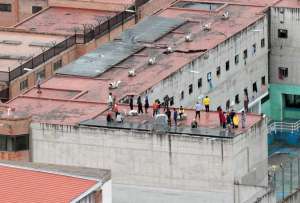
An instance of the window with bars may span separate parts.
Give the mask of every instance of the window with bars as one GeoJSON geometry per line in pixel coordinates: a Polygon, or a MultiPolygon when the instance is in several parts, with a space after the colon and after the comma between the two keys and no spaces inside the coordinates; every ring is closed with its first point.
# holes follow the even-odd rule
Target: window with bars
{"type": "Polygon", "coordinates": [[[0,12],[11,12],[12,11],[12,7],[11,4],[8,4],[0,3],[0,12]]]}

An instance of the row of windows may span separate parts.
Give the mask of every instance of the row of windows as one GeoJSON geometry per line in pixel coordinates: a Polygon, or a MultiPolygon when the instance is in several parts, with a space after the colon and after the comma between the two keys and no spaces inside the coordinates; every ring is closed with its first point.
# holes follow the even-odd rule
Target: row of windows
{"type": "Polygon", "coordinates": [[[0,135],[0,151],[15,151],[28,150],[29,148],[29,135],[25,135],[14,137],[10,136],[0,135]]]}
{"type": "MultiPolygon", "coordinates": [[[[36,79],[44,80],[46,75],[45,69],[42,70],[36,73],[36,79]]],[[[28,79],[26,79],[20,82],[20,86],[19,88],[21,91],[28,88],[28,79]]],[[[54,63],[53,64],[53,71],[55,71],[62,67],[62,61],[61,59],[59,60],[54,63]]]]}
{"type": "MultiPolygon", "coordinates": [[[[252,46],[252,55],[255,55],[257,50],[257,46],[255,42],[252,46]]],[[[230,70],[230,62],[229,60],[225,62],[225,70],[228,71],[230,70]]],[[[243,59],[247,59],[248,57],[248,49],[245,49],[243,52],[243,59]]],[[[218,66],[216,70],[216,74],[219,78],[221,74],[221,66],[218,66]]],[[[239,54],[238,54],[236,55],[235,56],[234,61],[235,65],[238,65],[239,63],[239,54]]],[[[261,39],[261,48],[264,48],[265,46],[265,39],[263,39],[265,38],[261,39]]]]}
{"type": "MultiPolygon", "coordinates": [[[[1,3],[0,6],[0,12],[11,12],[12,10],[12,5],[10,4],[1,3]]],[[[32,6],[32,14],[36,13],[42,10],[42,7],[40,6],[32,6]]]]}
{"type": "MultiPolygon", "coordinates": [[[[256,93],[258,92],[257,84],[255,81],[252,85],[252,90],[255,94],[256,93]]],[[[235,104],[239,104],[240,102],[240,97],[238,93],[236,96],[235,94],[235,104]]],[[[264,76],[262,77],[261,78],[261,85],[264,86],[266,85],[266,77],[264,76]]],[[[189,95],[193,93],[193,84],[190,84],[189,87],[189,95]]],[[[198,88],[201,88],[202,86],[202,78],[199,78],[198,81],[198,88]]],[[[184,98],[184,91],[181,91],[180,99],[183,100],[184,98]]],[[[227,110],[230,106],[230,100],[227,100],[226,105],[227,110]]],[[[248,96],[248,90],[246,87],[244,90],[244,94],[248,96]]],[[[174,97],[172,97],[173,99],[173,104],[174,102],[174,97]]]]}

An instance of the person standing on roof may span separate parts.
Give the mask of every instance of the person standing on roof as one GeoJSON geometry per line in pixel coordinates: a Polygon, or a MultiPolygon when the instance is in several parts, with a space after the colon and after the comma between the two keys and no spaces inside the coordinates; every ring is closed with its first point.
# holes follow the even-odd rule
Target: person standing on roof
{"type": "Polygon", "coordinates": [[[170,128],[171,126],[171,112],[169,108],[166,109],[168,110],[164,113],[167,115],[168,119],[168,124],[170,128]]]}
{"type": "Polygon", "coordinates": [[[177,126],[177,121],[178,113],[176,108],[174,108],[173,117],[175,126],[177,126]]]}
{"type": "Polygon", "coordinates": [[[42,93],[41,88],[41,80],[42,79],[38,78],[37,83],[37,92],[38,94],[42,93]]]}
{"type": "Polygon", "coordinates": [[[198,101],[195,106],[195,119],[197,119],[197,116],[200,121],[200,112],[202,107],[200,103],[198,101]]]}
{"type": "Polygon", "coordinates": [[[168,95],[167,94],[164,98],[164,111],[169,108],[169,100],[170,100],[168,95]]]}
{"type": "Polygon", "coordinates": [[[179,110],[179,114],[181,121],[183,118],[184,114],[184,110],[182,106],[180,106],[179,110]]]}
{"type": "Polygon", "coordinates": [[[109,109],[112,109],[113,105],[113,99],[112,94],[110,91],[108,98],[108,105],[109,109]]]}
{"type": "Polygon", "coordinates": [[[233,117],[233,124],[234,128],[238,128],[239,124],[239,118],[237,113],[235,113],[233,117]]]}
{"type": "Polygon", "coordinates": [[[142,113],[143,115],[143,106],[140,95],[137,100],[138,109],[138,113],[142,113]]]}
{"type": "Polygon", "coordinates": [[[208,112],[209,112],[210,100],[210,99],[207,95],[203,100],[203,104],[205,107],[205,111],[208,112]]]}
{"type": "Polygon", "coordinates": [[[154,101],[152,106],[153,112],[153,118],[157,113],[157,105],[156,101],[154,101]]]}
{"type": "Polygon", "coordinates": [[[242,127],[243,128],[247,127],[246,126],[246,115],[245,111],[242,111],[241,115],[242,127]]]}
{"type": "Polygon", "coordinates": [[[148,95],[146,95],[145,100],[144,109],[145,107],[145,113],[147,114],[148,113],[149,103],[148,95]]]}
{"type": "Polygon", "coordinates": [[[130,110],[133,110],[133,95],[131,95],[129,101],[130,110]]]}

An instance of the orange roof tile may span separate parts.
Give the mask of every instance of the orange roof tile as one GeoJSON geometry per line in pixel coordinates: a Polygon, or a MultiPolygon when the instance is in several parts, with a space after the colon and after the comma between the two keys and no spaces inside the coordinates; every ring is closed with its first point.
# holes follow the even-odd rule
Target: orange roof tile
{"type": "Polygon", "coordinates": [[[77,178],[64,175],[59,175],[48,172],[41,172],[28,169],[17,168],[8,166],[4,166],[0,165],[0,189],[1,193],[0,198],[0,202],[12,202],[16,203],[20,202],[25,203],[40,203],[44,202],[55,203],[53,202],[62,203],[69,202],[76,198],[93,186],[98,182],[95,180],[89,180],[81,178],[77,178]]]}

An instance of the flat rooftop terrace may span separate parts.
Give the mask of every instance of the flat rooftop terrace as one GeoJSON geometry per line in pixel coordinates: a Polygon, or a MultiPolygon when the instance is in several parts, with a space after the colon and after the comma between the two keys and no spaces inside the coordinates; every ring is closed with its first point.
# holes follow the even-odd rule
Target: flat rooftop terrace
{"type": "Polygon", "coordinates": [[[40,54],[53,46],[65,40],[65,36],[58,35],[42,34],[33,33],[21,31],[10,31],[0,30],[0,72],[7,72],[14,69],[23,63],[36,56],[40,54]]]}
{"type": "MultiPolygon", "coordinates": [[[[83,84],[82,88],[75,84],[71,85],[73,89],[51,88],[47,88],[47,82],[42,85],[42,93],[37,95],[37,89],[34,88],[22,95],[8,102],[8,106],[15,108],[17,112],[31,112],[33,121],[36,122],[51,124],[68,125],[81,125],[102,127],[125,128],[130,128],[144,130],[151,130],[154,120],[152,116],[152,109],[149,107],[149,113],[136,116],[125,116],[125,120],[124,124],[111,123],[109,126],[106,121],[106,115],[108,111],[108,108],[106,103],[88,101],[85,96],[90,91],[86,91],[83,87],[87,88],[93,83],[97,83],[97,80],[90,81],[86,79],[79,79],[83,84]]],[[[171,128],[172,132],[177,133],[183,133],[190,134],[195,133],[200,135],[219,136],[229,136],[219,125],[219,118],[217,112],[201,112],[201,118],[197,121],[200,129],[191,131],[190,125],[195,116],[194,110],[190,109],[185,109],[186,119],[178,122],[178,128],[171,128]]],[[[261,116],[253,114],[248,114],[247,117],[246,127],[244,130],[241,126],[237,129],[234,129],[231,134],[232,136],[240,134],[262,120],[261,116]]],[[[129,111],[129,106],[124,104],[119,104],[119,111],[126,115],[129,111]]],[[[162,107],[159,111],[163,112],[162,107]]],[[[136,105],[134,108],[137,109],[136,105]]]]}
{"type": "Polygon", "coordinates": [[[96,25],[105,21],[112,16],[116,15],[116,12],[96,10],[84,9],[73,8],[57,7],[49,7],[49,8],[21,22],[15,26],[15,28],[24,29],[24,30],[41,32],[44,33],[51,33],[67,35],[75,35],[75,29],[77,33],[82,33],[84,29],[84,25],[96,25]]]}

